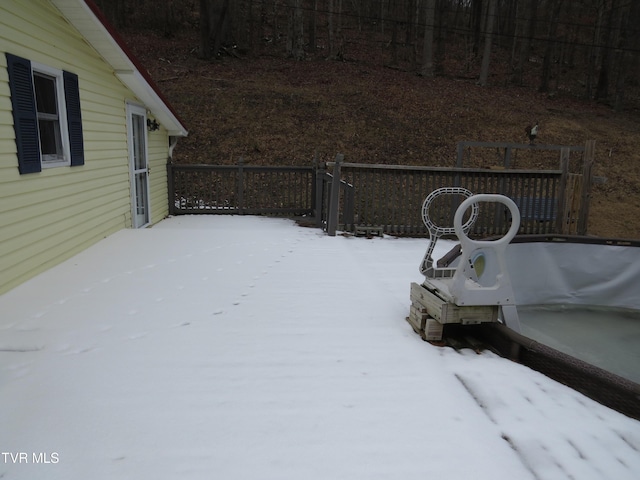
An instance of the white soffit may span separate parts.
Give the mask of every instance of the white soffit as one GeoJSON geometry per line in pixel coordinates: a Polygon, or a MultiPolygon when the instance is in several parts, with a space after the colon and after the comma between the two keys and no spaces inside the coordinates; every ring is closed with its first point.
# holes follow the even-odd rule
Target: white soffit
{"type": "Polygon", "coordinates": [[[155,86],[143,74],[130,53],[126,51],[124,46],[117,40],[87,4],[84,0],[50,0],[62,14],[82,35],[87,41],[114,70],[115,75],[141,100],[159,123],[165,127],[171,136],[187,136],[187,131],[155,86]]]}

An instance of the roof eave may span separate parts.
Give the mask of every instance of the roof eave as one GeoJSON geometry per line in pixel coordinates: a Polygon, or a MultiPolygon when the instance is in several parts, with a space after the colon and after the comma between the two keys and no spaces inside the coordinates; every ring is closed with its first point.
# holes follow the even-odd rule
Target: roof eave
{"type": "Polygon", "coordinates": [[[168,132],[172,136],[187,136],[188,132],[184,125],[141,64],[129,50],[124,41],[106,19],[92,0],[51,0],[65,17],[82,35],[86,40],[113,69],[117,78],[135,94],[138,99],[144,103],[153,116],[168,132]]]}

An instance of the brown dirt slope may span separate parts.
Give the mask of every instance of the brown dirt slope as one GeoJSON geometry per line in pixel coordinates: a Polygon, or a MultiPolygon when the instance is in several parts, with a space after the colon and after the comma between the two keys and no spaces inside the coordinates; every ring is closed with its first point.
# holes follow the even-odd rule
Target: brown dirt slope
{"type": "MultiPolygon", "coordinates": [[[[126,39],[184,121],[191,134],[180,141],[175,151],[175,161],[179,163],[235,163],[241,156],[248,164],[310,164],[315,154],[319,160],[331,160],[338,153],[343,153],[347,161],[392,164],[454,166],[458,141],[525,142],[524,127],[537,120],[541,123],[537,144],[583,145],[589,138],[596,141],[595,175],[607,177],[607,183],[594,187],[588,233],[599,236],[638,239],[640,234],[640,116],[636,110],[616,114],[607,106],[566,97],[545,95],[528,88],[509,87],[501,78],[492,78],[493,86],[478,87],[474,80],[447,77],[423,78],[412,73],[370,64],[329,61],[320,58],[297,62],[275,55],[246,59],[228,57],[211,63],[196,59],[197,38],[186,35],[168,39],[146,34],[125,34],[126,39]]],[[[522,168],[556,168],[559,154],[522,150],[515,159],[515,166],[522,168]]],[[[485,151],[482,155],[474,153],[464,166],[489,166],[501,163],[499,152],[485,151]]]]}

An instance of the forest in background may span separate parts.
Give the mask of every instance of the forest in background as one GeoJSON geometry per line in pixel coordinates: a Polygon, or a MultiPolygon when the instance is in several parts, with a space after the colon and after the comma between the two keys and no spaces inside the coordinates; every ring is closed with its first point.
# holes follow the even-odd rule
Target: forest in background
{"type": "Polygon", "coordinates": [[[551,94],[567,94],[583,99],[604,102],[618,111],[628,107],[636,108],[639,101],[640,31],[640,2],[627,0],[216,0],[95,0],[112,23],[120,30],[150,29],[169,38],[184,30],[198,32],[199,43],[197,54],[201,59],[214,59],[223,56],[250,57],[276,51],[296,60],[319,56],[330,59],[375,63],[425,76],[475,78],[480,86],[494,81],[532,88],[551,94]]]}
{"type": "MultiPolygon", "coordinates": [[[[588,233],[607,237],[640,238],[640,88],[638,82],[638,1],[499,0],[470,1],[418,0],[312,0],[304,1],[265,0],[93,0],[103,7],[132,51],[139,58],[186,125],[189,135],[178,142],[172,161],[182,164],[233,164],[241,160],[250,165],[309,165],[314,161],[330,161],[340,152],[351,162],[412,165],[456,166],[456,146],[462,141],[529,143],[524,127],[539,120],[540,130],[536,144],[583,145],[588,139],[597,141],[594,174],[608,179],[593,188],[588,233]],[[426,67],[425,52],[431,52],[431,71],[426,67]],[[535,16],[525,13],[534,5],[535,16]]],[[[558,155],[534,148],[522,150],[512,159],[512,168],[557,169],[558,155]]],[[[465,153],[465,167],[493,168],[503,164],[502,152],[486,149],[465,153]]]]}

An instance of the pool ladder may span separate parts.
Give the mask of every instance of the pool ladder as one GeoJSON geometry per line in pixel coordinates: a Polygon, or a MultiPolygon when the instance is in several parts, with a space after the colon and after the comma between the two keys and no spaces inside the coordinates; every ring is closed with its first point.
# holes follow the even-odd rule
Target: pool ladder
{"type": "Polygon", "coordinates": [[[518,232],[520,224],[520,213],[515,203],[508,197],[496,194],[475,194],[461,187],[446,187],[434,191],[425,199],[422,209],[422,218],[430,233],[430,243],[420,266],[420,271],[426,278],[422,284],[412,283],[410,296],[412,303],[408,320],[415,331],[428,341],[441,341],[445,324],[455,323],[467,325],[491,322],[501,322],[515,331],[520,331],[517,309],[505,259],[505,251],[509,243],[518,232]],[[507,234],[496,240],[473,240],[467,235],[479,215],[479,203],[502,203],[510,212],[511,224],[507,234]],[[431,220],[429,210],[435,200],[444,195],[467,197],[456,210],[452,227],[442,227],[431,220]],[[455,235],[459,241],[460,254],[452,266],[438,267],[431,256],[437,242],[443,235],[455,235]],[[469,209],[471,213],[463,225],[463,220],[469,209]]]}

